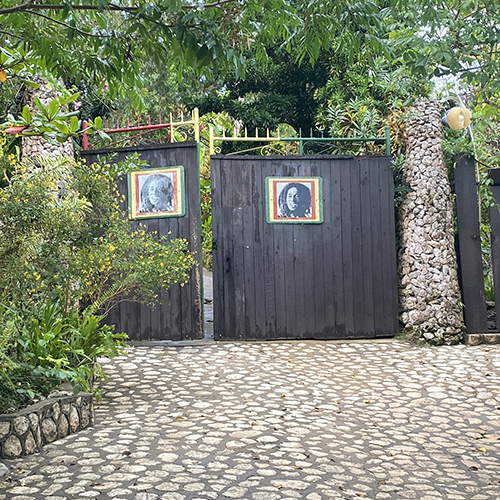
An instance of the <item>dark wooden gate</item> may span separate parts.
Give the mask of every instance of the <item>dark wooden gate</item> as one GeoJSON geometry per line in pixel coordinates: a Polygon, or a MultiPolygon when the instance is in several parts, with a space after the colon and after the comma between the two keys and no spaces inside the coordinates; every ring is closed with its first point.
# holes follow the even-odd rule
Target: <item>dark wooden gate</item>
{"type": "MultiPolygon", "coordinates": [[[[491,184],[491,200],[492,204],[489,209],[489,214],[491,254],[491,268],[494,290],[494,305],[495,315],[491,315],[491,303],[487,304],[486,299],[480,224],[480,207],[478,197],[478,187],[476,173],[476,162],[474,158],[462,156],[455,158],[454,184],[456,199],[457,225],[457,250],[459,278],[462,296],[464,319],[467,334],[466,343],[478,343],[483,342],[498,343],[500,330],[500,169],[489,169],[488,174],[491,184]]],[[[487,224],[488,220],[482,222],[487,224]]]]}
{"type": "Polygon", "coordinates": [[[326,157],[286,157],[216,156],[211,160],[214,246],[214,334],[216,339],[335,339],[389,337],[398,332],[393,178],[390,157],[356,157],[348,156],[326,157]],[[323,222],[318,224],[266,223],[266,177],[320,177],[322,182],[323,222]]]}
{"type": "MultiPolygon", "coordinates": [[[[198,149],[196,142],[161,144],[143,147],[135,147],[106,150],[98,150],[82,151],[82,156],[89,163],[97,160],[97,156],[104,156],[111,153],[118,153],[112,161],[120,161],[133,152],[139,152],[141,159],[146,160],[151,168],[183,165],[185,174],[186,214],[182,217],[147,219],[130,222],[133,228],[137,228],[139,223],[146,227],[146,231],[155,232],[160,236],[171,233],[172,238],[186,238],[189,243],[189,249],[193,252],[196,264],[193,268],[189,282],[184,286],[175,285],[169,290],[161,294],[158,305],[154,308],[131,302],[123,302],[112,310],[107,319],[108,323],[116,325],[116,330],[126,332],[132,340],[178,340],[203,338],[201,238],[198,149]]],[[[118,187],[120,194],[126,196],[122,208],[126,213],[128,208],[128,199],[127,178],[119,181],[118,187]]]]}

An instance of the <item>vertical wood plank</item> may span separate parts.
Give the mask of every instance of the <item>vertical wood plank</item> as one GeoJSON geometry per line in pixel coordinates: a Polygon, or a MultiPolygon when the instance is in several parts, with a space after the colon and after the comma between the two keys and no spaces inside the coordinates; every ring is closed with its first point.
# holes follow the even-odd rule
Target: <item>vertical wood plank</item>
{"type": "MultiPolygon", "coordinates": [[[[293,290],[293,299],[287,302],[287,314],[289,308],[294,310],[294,318],[293,323],[289,326],[294,338],[305,338],[306,318],[309,319],[313,315],[308,314],[306,308],[305,293],[308,284],[308,280],[306,276],[306,261],[304,245],[306,245],[306,239],[303,224],[292,224],[288,225],[291,238],[290,246],[293,250],[293,268],[291,279],[287,283],[287,287],[293,290]]],[[[294,166],[295,168],[293,176],[303,177],[304,173],[304,167],[302,163],[295,161],[294,166]]],[[[290,183],[294,180],[290,178],[290,183]]]]}
{"type": "Polygon", "coordinates": [[[460,264],[461,288],[464,307],[464,319],[468,333],[484,333],[488,331],[487,323],[483,273],[481,253],[481,249],[477,194],[476,188],[474,159],[461,157],[456,161],[455,176],[455,183],[459,252],[460,256],[459,260],[460,264]]]}
{"type": "Polygon", "coordinates": [[[388,203],[386,208],[387,218],[387,226],[386,239],[389,249],[389,254],[386,261],[388,268],[388,281],[386,284],[387,303],[391,306],[388,311],[388,328],[386,336],[395,336],[399,331],[398,307],[399,308],[398,296],[396,238],[394,187],[394,175],[392,163],[392,157],[385,157],[385,161],[381,159],[379,168],[385,173],[386,183],[386,191],[388,203]]]}
{"type": "MultiPolygon", "coordinates": [[[[286,240],[285,239],[286,226],[282,224],[268,224],[270,231],[274,238],[274,256],[275,278],[276,324],[276,333],[274,338],[279,339],[283,339],[288,338],[289,334],[287,322],[286,291],[287,293],[286,282],[285,251],[286,240]]],[[[288,176],[289,172],[283,160],[276,160],[269,163],[266,172],[267,176],[288,176]]]]}
{"type": "Polygon", "coordinates": [[[394,193],[392,169],[390,165],[390,158],[386,157],[380,159],[377,163],[379,174],[380,188],[379,186],[381,208],[379,236],[382,240],[382,245],[383,257],[381,263],[383,298],[382,308],[384,313],[382,319],[380,336],[393,336],[398,330],[397,314],[396,271],[395,236],[394,205],[394,193]]]}
{"type": "Polygon", "coordinates": [[[353,256],[352,235],[352,214],[351,195],[352,191],[351,184],[351,180],[350,165],[345,165],[341,172],[341,193],[342,205],[341,222],[342,244],[342,256],[343,280],[342,285],[344,297],[345,333],[347,338],[353,338],[355,335],[354,312],[354,296],[355,292],[354,288],[353,265],[352,254],[353,256]]]}
{"type": "MultiPolygon", "coordinates": [[[[250,162],[246,162],[243,164],[239,164],[235,167],[239,170],[241,177],[240,181],[241,189],[240,194],[241,220],[241,240],[237,252],[241,255],[242,261],[242,274],[241,279],[244,285],[245,294],[243,299],[244,309],[242,317],[239,321],[244,324],[243,338],[248,339],[256,339],[261,337],[262,331],[257,328],[256,289],[260,287],[260,283],[258,283],[258,274],[254,264],[254,255],[255,249],[253,241],[254,231],[254,219],[252,199],[252,178],[251,174],[252,166],[250,162]]],[[[259,311],[263,318],[263,311],[259,311]]]]}
{"type": "Polygon", "coordinates": [[[181,317],[182,325],[179,330],[182,334],[182,340],[190,340],[196,338],[203,338],[202,297],[201,284],[202,280],[201,253],[201,226],[200,203],[200,186],[198,156],[198,147],[189,149],[173,149],[174,157],[172,161],[180,165],[185,165],[185,184],[187,211],[185,217],[177,218],[179,226],[179,236],[187,239],[190,251],[196,256],[197,264],[190,271],[189,285],[180,286],[181,308],[181,317]]]}
{"type": "Polygon", "coordinates": [[[331,246],[327,244],[328,237],[331,233],[331,211],[330,180],[331,175],[329,162],[319,161],[315,159],[310,159],[310,175],[316,177],[321,177],[323,190],[322,197],[324,210],[323,215],[324,223],[314,226],[314,235],[311,239],[311,246],[310,257],[312,264],[311,277],[313,281],[313,288],[311,297],[315,323],[314,328],[311,332],[312,338],[324,339],[328,338],[327,325],[325,318],[327,304],[326,303],[325,280],[331,279],[331,246]],[[320,168],[322,164],[325,168],[320,168]]]}
{"type": "MultiPolygon", "coordinates": [[[[493,278],[494,290],[495,308],[500,317],[500,210],[498,206],[500,204],[500,185],[494,185],[490,187],[494,202],[497,206],[493,206],[489,209],[491,232],[491,254],[493,278]]],[[[497,321],[497,330],[499,330],[500,318],[497,321]]]]}
{"type": "Polygon", "coordinates": [[[231,256],[231,273],[233,277],[234,289],[234,321],[232,327],[235,332],[236,338],[240,340],[245,340],[245,334],[246,296],[247,292],[244,279],[243,231],[243,192],[245,188],[243,185],[243,172],[247,162],[235,162],[231,161],[232,210],[233,214],[232,219],[232,242],[233,246],[231,256]]]}
{"type": "MultiPolygon", "coordinates": [[[[315,294],[318,279],[314,274],[313,249],[313,239],[320,239],[321,233],[321,229],[320,225],[314,224],[293,225],[296,229],[296,237],[294,241],[294,245],[296,258],[295,264],[298,272],[296,276],[296,296],[300,297],[300,301],[297,305],[297,326],[300,337],[306,339],[310,339],[316,337],[316,322],[314,302],[315,294]]],[[[311,158],[298,163],[298,175],[301,177],[311,177],[311,158]]]]}
{"type": "Polygon", "coordinates": [[[329,240],[331,251],[328,257],[331,262],[331,269],[330,280],[325,281],[325,288],[327,308],[326,310],[327,314],[326,319],[330,318],[333,329],[331,338],[346,338],[345,299],[343,284],[344,282],[344,269],[343,265],[344,257],[343,251],[342,214],[343,201],[342,198],[342,171],[349,168],[349,163],[335,159],[331,160],[330,167],[331,178],[330,182],[331,198],[331,207],[327,208],[331,211],[331,235],[329,235],[329,240]]]}
{"type": "Polygon", "coordinates": [[[241,240],[238,253],[240,253],[242,258],[242,280],[245,292],[244,297],[244,306],[245,308],[242,319],[238,320],[244,324],[243,338],[248,339],[255,339],[260,337],[256,327],[256,317],[255,290],[258,285],[257,280],[257,273],[254,266],[253,223],[253,207],[251,201],[252,190],[251,181],[251,165],[248,163],[235,167],[240,170],[241,176],[241,213],[242,217],[241,224],[241,240]]]}
{"type": "Polygon", "coordinates": [[[276,281],[280,279],[279,272],[275,262],[277,251],[274,229],[275,225],[267,223],[266,218],[266,203],[265,178],[272,174],[271,165],[267,162],[258,162],[253,162],[255,179],[254,184],[254,195],[253,199],[254,203],[255,229],[256,227],[255,238],[258,248],[262,248],[262,260],[255,260],[256,267],[261,264],[264,275],[264,296],[258,302],[259,309],[264,306],[265,314],[265,338],[269,339],[273,339],[277,338],[277,308],[282,308],[282,303],[277,299],[276,288],[276,281]]]}
{"type": "Polygon", "coordinates": [[[234,224],[233,220],[234,214],[233,190],[234,178],[231,159],[222,162],[221,168],[222,194],[222,205],[224,224],[223,230],[224,250],[222,257],[224,288],[224,338],[240,339],[235,329],[235,311],[236,291],[234,277],[234,237],[233,233],[234,229],[234,224]]]}
{"type": "MultiPolygon", "coordinates": [[[[162,336],[161,331],[161,304],[157,303],[153,308],[147,307],[149,311],[149,315],[150,325],[143,325],[144,319],[141,315],[141,330],[143,331],[147,338],[159,338],[162,336]]],[[[161,236],[160,231],[160,225],[161,227],[160,219],[152,219],[150,224],[148,224],[148,231],[153,233],[155,239],[157,239],[161,236]]],[[[159,298],[161,295],[161,291],[159,291],[159,298]]]]}
{"type": "MultiPolygon", "coordinates": [[[[297,306],[296,297],[296,287],[297,283],[295,273],[294,229],[295,225],[291,224],[275,224],[283,227],[284,244],[282,253],[283,257],[285,284],[285,303],[286,325],[287,338],[301,338],[297,328],[297,315],[303,315],[305,311],[299,311],[297,306]]],[[[283,164],[285,176],[293,177],[297,175],[296,162],[287,162],[287,164],[283,164]]]]}
{"type": "Polygon", "coordinates": [[[374,319],[373,268],[373,261],[372,234],[377,231],[372,225],[376,216],[371,212],[370,171],[377,169],[376,162],[366,158],[359,158],[360,176],[360,198],[361,220],[361,228],[362,268],[362,307],[361,306],[362,314],[360,332],[364,338],[375,336],[374,319]]]}
{"type": "Polygon", "coordinates": [[[274,295],[267,297],[270,288],[266,284],[265,270],[272,257],[266,257],[262,240],[263,236],[263,225],[266,224],[264,211],[265,203],[265,186],[263,178],[263,166],[253,160],[248,163],[249,188],[251,195],[249,202],[251,211],[251,221],[247,224],[252,230],[251,236],[248,240],[250,246],[253,250],[253,266],[251,271],[247,266],[246,271],[250,276],[254,276],[253,292],[254,302],[254,309],[252,314],[256,339],[266,339],[269,334],[272,339],[272,333],[267,333],[273,330],[267,326],[268,319],[266,299],[269,298],[269,307],[274,310],[274,295]]]}
{"type": "Polygon", "coordinates": [[[288,338],[289,333],[287,329],[286,284],[286,280],[285,275],[286,271],[285,266],[285,225],[281,224],[268,224],[270,233],[274,236],[274,263],[275,273],[274,278],[276,310],[275,316],[276,318],[276,324],[275,339],[284,339],[288,338]]]}
{"type": "Polygon", "coordinates": [[[211,184],[212,206],[213,249],[213,308],[214,338],[219,339],[224,338],[226,334],[224,329],[225,325],[224,314],[224,298],[225,294],[224,285],[224,268],[223,264],[224,246],[223,230],[224,224],[222,205],[222,196],[221,159],[214,157],[211,160],[211,184]]]}
{"type": "MultiPolygon", "coordinates": [[[[354,329],[352,337],[359,338],[363,336],[364,320],[363,285],[364,287],[363,276],[365,269],[363,269],[363,254],[361,228],[361,207],[362,201],[360,195],[360,158],[350,164],[350,204],[351,212],[350,223],[351,245],[351,261],[353,298],[353,307],[352,311],[354,323],[354,329]]],[[[343,221],[344,225],[348,221],[343,221]]]]}
{"type": "MultiPolygon", "coordinates": [[[[376,337],[382,337],[386,335],[384,324],[384,301],[385,291],[383,278],[384,272],[382,264],[386,253],[389,249],[384,244],[384,239],[382,235],[382,231],[380,215],[373,219],[372,232],[370,236],[372,241],[372,250],[371,257],[373,265],[373,286],[372,290],[374,305],[373,317],[374,327],[374,333],[376,337]]],[[[370,210],[372,214],[382,214],[381,197],[381,188],[380,186],[381,172],[377,163],[376,165],[370,166],[370,210]]]]}

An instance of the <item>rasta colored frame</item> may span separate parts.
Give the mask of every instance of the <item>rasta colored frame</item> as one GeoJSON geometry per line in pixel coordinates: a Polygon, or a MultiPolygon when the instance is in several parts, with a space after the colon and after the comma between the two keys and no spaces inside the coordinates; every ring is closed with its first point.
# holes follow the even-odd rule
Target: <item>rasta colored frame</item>
{"type": "Polygon", "coordinates": [[[319,224],[323,222],[322,177],[265,177],[266,206],[266,222],[271,223],[300,224],[319,224]],[[279,201],[280,193],[289,183],[293,183],[305,185],[309,189],[311,196],[310,202],[311,216],[279,216],[279,201]],[[279,184],[284,184],[279,192],[278,190],[279,184]]]}
{"type": "Polygon", "coordinates": [[[185,181],[184,166],[170,166],[172,167],[151,168],[129,172],[128,175],[128,210],[129,218],[133,220],[144,219],[172,217],[181,217],[186,214],[185,181]],[[149,209],[144,206],[144,192],[146,181],[153,176],[163,176],[169,179],[172,185],[172,208],[155,208],[154,206],[149,209]]]}

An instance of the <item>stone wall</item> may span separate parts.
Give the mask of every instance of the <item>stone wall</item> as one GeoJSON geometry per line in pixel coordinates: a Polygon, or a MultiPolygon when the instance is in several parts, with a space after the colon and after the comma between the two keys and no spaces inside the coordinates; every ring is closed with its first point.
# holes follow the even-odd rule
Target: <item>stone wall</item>
{"type": "Polygon", "coordinates": [[[437,101],[422,98],[409,112],[406,125],[407,147],[403,181],[412,190],[404,196],[400,211],[400,242],[399,267],[400,285],[399,289],[400,305],[403,311],[401,318],[406,330],[415,338],[422,338],[432,343],[455,343],[460,341],[463,328],[461,297],[457,274],[457,262],[454,241],[453,208],[450,185],[441,145],[443,130],[440,107],[437,101]]]}
{"type": "MultiPolygon", "coordinates": [[[[22,157],[29,159],[34,159],[38,156],[49,157],[61,156],[61,155],[73,157],[74,153],[73,142],[69,140],[63,143],[51,144],[40,136],[24,137],[22,143],[22,157]]],[[[35,79],[40,86],[39,89],[28,88],[25,98],[25,103],[28,107],[33,115],[38,111],[34,100],[35,94],[44,106],[48,106],[53,99],[58,98],[59,94],[41,78],[35,79]]]]}
{"type": "Polygon", "coordinates": [[[77,395],[47,399],[14,413],[0,415],[0,457],[10,459],[34,453],[39,447],[92,425],[94,421],[93,395],[89,393],[81,393],[77,395]]]}

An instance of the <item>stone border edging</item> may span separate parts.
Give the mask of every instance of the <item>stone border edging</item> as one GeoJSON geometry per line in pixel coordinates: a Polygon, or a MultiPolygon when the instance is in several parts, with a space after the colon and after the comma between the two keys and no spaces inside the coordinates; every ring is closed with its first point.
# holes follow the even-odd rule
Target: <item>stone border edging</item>
{"type": "Polygon", "coordinates": [[[93,393],[78,393],[80,394],[46,399],[14,413],[0,415],[0,458],[12,459],[31,454],[38,450],[41,446],[93,425],[94,420],[93,393]]]}
{"type": "Polygon", "coordinates": [[[471,346],[486,344],[489,345],[500,344],[500,333],[492,332],[487,333],[479,334],[464,334],[465,344],[471,346]]]}

